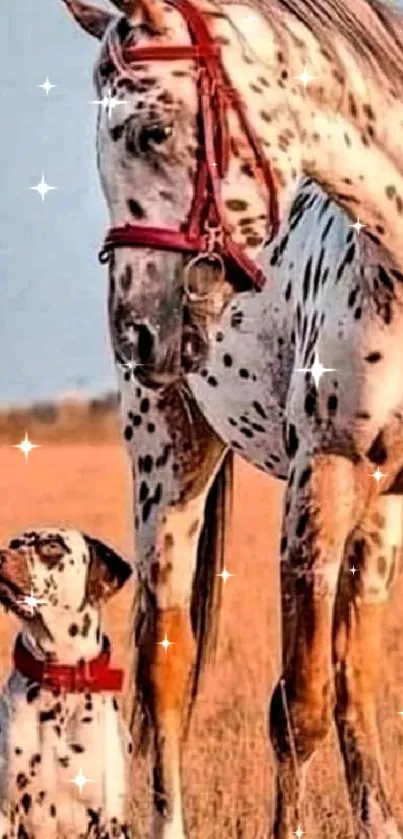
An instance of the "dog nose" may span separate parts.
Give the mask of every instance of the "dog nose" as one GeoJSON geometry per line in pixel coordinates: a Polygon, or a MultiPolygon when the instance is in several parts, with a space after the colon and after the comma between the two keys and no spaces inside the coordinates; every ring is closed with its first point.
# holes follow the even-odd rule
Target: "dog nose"
{"type": "Polygon", "coordinates": [[[30,578],[28,564],[26,557],[20,552],[14,549],[0,549],[0,570],[5,580],[8,579],[25,591],[30,589],[30,578]]]}

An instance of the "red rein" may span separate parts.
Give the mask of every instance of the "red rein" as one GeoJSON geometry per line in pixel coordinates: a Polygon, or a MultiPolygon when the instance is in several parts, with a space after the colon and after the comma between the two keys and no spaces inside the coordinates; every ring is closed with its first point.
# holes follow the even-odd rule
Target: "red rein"
{"type": "Polygon", "coordinates": [[[131,224],[112,228],[107,233],[100,257],[101,262],[107,261],[111,250],[118,246],[135,247],[148,247],[203,256],[219,255],[227,265],[234,264],[246,278],[248,285],[260,290],[266,281],[265,275],[249,257],[244,248],[233,240],[230,229],[226,223],[221,193],[221,181],[227,175],[229,160],[229,131],[227,113],[231,107],[235,110],[252,151],[257,165],[261,170],[268,193],[270,236],[274,237],[279,225],[279,215],[277,191],[271,166],[264,154],[260,141],[248,120],[242,99],[229,80],[221,59],[221,49],[214,41],[200,12],[189,0],[168,0],[185,18],[192,40],[192,45],[128,47],[121,54],[129,66],[135,62],[193,60],[199,65],[198,83],[200,127],[198,162],[192,203],[188,217],[178,229],[173,229],[131,224]]]}

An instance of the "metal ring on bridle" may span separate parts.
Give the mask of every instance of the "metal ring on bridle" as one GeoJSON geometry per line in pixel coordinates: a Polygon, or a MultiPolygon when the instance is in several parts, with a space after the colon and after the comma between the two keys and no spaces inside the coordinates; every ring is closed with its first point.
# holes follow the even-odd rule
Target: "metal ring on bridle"
{"type": "Polygon", "coordinates": [[[198,263],[208,260],[214,261],[219,267],[221,278],[225,278],[225,267],[223,258],[217,251],[206,251],[204,252],[200,252],[187,263],[184,270],[184,292],[189,301],[196,303],[202,300],[206,300],[210,297],[212,292],[208,291],[204,293],[198,293],[191,290],[190,285],[190,272],[192,268],[198,265],[198,263]]]}

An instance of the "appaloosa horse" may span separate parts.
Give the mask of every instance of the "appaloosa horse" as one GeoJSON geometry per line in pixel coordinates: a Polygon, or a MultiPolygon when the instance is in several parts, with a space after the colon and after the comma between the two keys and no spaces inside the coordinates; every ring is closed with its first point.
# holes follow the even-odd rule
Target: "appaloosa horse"
{"type": "Polygon", "coordinates": [[[98,94],[110,107],[100,107],[97,131],[98,166],[112,221],[102,254],[110,269],[109,309],[113,348],[119,376],[125,436],[133,465],[136,551],[140,596],[137,612],[137,686],[154,741],[152,839],[184,839],[179,742],[182,712],[193,667],[193,699],[217,612],[217,574],[222,567],[222,537],[233,449],[287,482],[281,550],[283,670],[271,702],[271,731],[278,771],[274,835],[284,839],[303,825],[303,780],[308,761],[325,736],[335,713],[358,838],[395,839],[401,836],[391,811],[379,755],[374,699],[382,611],[394,573],[402,527],[387,496],[403,466],[402,243],[399,237],[403,207],[403,177],[399,167],[403,130],[403,28],[401,15],[377,0],[356,0],[352,10],[338,0],[262,0],[259,10],[240,4],[182,0],[113,0],[124,14],[120,19],[77,0],[63,0],[82,27],[103,41],[94,74],[98,94]],[[302,170],[324,186],[327,196],[308,178],[289,204],[302,170]],[[367,228],[366,239],[349,225],[358,216],[367,228]],[[269,232],[261,270],[256,257],[269,232]],[[270,277],[261,294],[245,289],[263,287],[265,271],[270,277]],[[316,379],[319,363],[332,370],[316,379]],[[164,639],[176,645],[166,651],[158,642],[164,639]],[[349,220],[330,198],[350,212],[349,220]]]}

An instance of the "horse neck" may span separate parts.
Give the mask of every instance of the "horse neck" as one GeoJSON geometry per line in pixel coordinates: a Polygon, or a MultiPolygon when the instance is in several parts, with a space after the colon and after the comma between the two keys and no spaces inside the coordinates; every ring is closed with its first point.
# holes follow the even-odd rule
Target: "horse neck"
{"type": "MultiPolygon", "coordinates": [[[[301,171],[313,177],[349,214],[355,222],[359,218],[377,242],[385,247],[396,265],[403,264],[403,239],[400,232],[403,215],[403,177],[397,166],[403,138],[403,105],[400,95],[388,88],[382,77],[367,67],[354,52],[354,45],[340,40],[337,46],[339,61],[326,50],[305,26],[289,14],[283,13],[272,27],[260,13],[238,5],[225,5],[226,18],[212,16],[212,29],[223,45],[223,61],[231,81],[242,95],[250,123],[261,140],[266,156],[270,159],[278,182],[280,214],[283,218],[301,171]],[[305,68],[313,80],[305,86],[298,78],[305,68]]],[[[233,113],[230,118],[233,151],[238,143],[238,154],[232,154],[229,173],[223,188],[225,203],[239,231],[239,212],[248,215],[249,206],[233,200],[236,195],[254,192],[254,207],[262,213],[265,197],[263,191],[256,198],[256,183],[242,173],[242,164],[251,156],[243,134],[233,113]]],[[[256,248],[250,247],[250,256],[256,255],[256,248]]]]}

